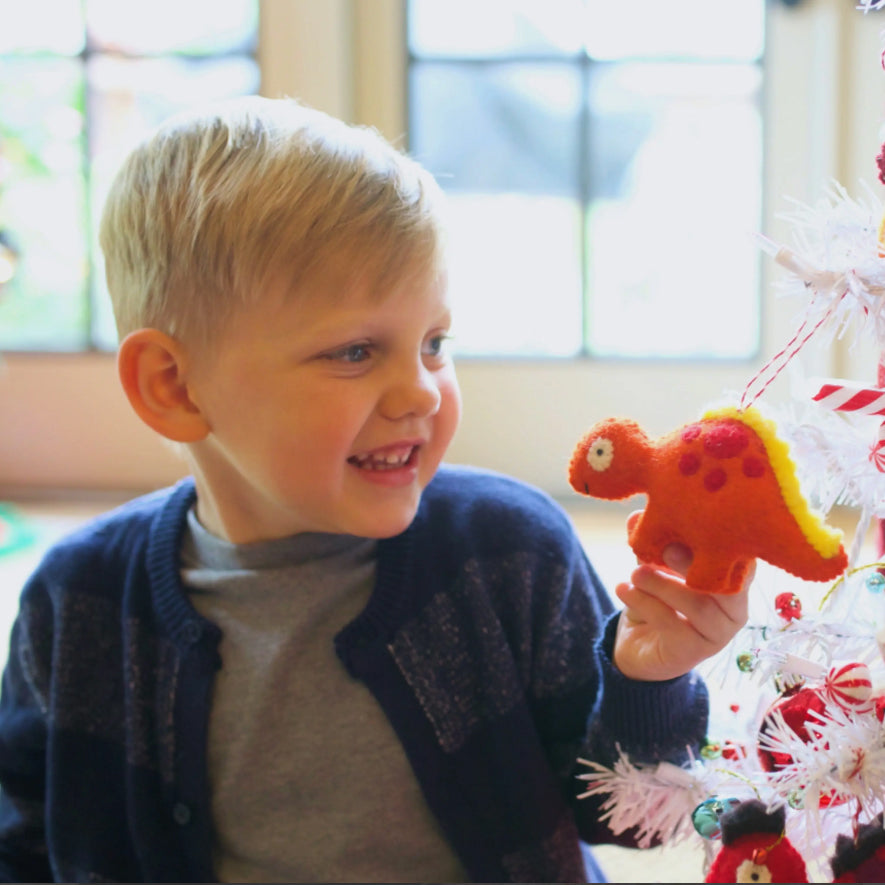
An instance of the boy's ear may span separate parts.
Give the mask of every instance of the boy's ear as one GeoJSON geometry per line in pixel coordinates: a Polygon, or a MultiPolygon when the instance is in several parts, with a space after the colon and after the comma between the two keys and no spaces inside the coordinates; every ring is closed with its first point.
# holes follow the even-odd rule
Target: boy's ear
{"type": "Polygon", "coordinates": [[[204,439],[210,431],[209,423],[191,397],[186,379],[186,357],[184,349],[176,340],[156,329],[144,328],[128,334],[119,345],[117,363],[119,377],[125,393],[133,409],[145,424],[166,438],[178,442],[194,442],[204,439]]]}

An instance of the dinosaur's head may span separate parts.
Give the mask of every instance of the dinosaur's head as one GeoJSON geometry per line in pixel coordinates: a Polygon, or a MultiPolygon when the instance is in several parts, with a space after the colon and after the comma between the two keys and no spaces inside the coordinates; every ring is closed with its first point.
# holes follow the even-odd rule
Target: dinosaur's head
{"type": "Polygon", "coordinates": [[[597,423],[582,437],[575,449],[569,465],[569,480],[572,487],[579,493],[595,497],[613,500],[622,499],[646,491],[646,466],[650,443],[648,437],[635,421],[609,417],[597,423]]]}

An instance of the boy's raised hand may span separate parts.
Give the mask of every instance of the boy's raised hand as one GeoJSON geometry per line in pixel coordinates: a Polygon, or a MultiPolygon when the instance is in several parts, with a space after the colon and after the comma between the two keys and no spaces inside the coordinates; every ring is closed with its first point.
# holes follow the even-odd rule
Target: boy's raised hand
{"type": "Polygon", "coordinates": [[[625,607],[619,620],[614,647],[614,665],[628,678],[649,681],[660,681],[680,676],[724,648],[746,621],[748,613],[748,588],[753,576],[752,567],[741,592],[731,595],[702,593],[686,587],[683,578],[691,561],[691,552],[681,545],[672,544],[664,552],[664,559],[670,571],[640,564],[631,576],[631,583],[620,583],[614,591],[625,607]]]}

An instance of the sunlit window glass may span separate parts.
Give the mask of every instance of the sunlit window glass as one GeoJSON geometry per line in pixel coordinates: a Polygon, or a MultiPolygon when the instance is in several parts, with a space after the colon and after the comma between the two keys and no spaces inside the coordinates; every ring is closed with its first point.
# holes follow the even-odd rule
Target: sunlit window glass
{"type": "Polygon", "coordinates": [[[761,67],[764,38],[764,0],[723,5],[701,0],[611,2],[607,0],[508,0],[477,4],[447,0],[410,0],[408,5],[410,149],[433,170],[449,194],[453,219],[451,290],[455,306],[457,350],[463,355],[746,358],[757,352],[759,335],[759,258],[750,235],[760,225],[762,176],[761,67]],[[729,334],[721,334],[723,306],[729,306],[729,334]]]}
{"type": "MultiPolygon", "coordinates": [[[[0,30],[0,349],[75,350],[93,347],[113,348],[117,342],[94,232],[110,179],[127,149],[170,113],[207,100],[257,91],[260,84],[257,58],[258,0],[158,0],[149,4],[121,3],[117,0],[29,0],[3,15],[0,30]]],[[[0,14],[10,3],[0,0],[0,14]]]]}

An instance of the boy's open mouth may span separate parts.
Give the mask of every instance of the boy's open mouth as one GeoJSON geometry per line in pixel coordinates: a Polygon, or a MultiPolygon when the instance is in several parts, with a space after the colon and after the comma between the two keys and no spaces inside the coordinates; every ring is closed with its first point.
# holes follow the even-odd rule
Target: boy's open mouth
{"type": "Polygon", "coordinates": [[[348,462],[361,469],[377,471],[393,470],[411,465],[417,450],[417,446],[405,446],[378,452],[358,454],[349,458],[348,462]]]}

